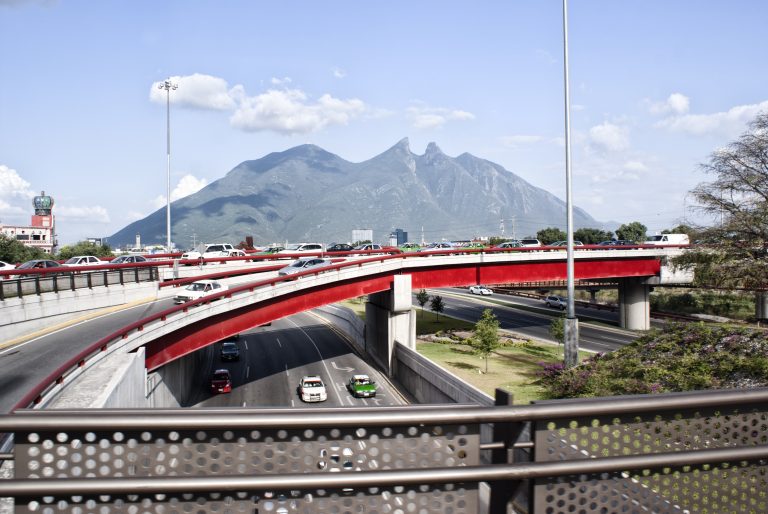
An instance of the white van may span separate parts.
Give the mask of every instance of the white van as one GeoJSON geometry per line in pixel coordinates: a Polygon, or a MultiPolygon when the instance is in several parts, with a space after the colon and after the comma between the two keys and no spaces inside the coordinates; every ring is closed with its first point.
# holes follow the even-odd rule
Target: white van
{"type": "Polygon", "coordinates": [[[324,246],[319,243],[300,243],[296,244],[290,244],[285,247],[285,249],[276,253],[282,254],[303,253],[307,253],[311,252],[316,253],[320,253],[324,252],[324,246]]]}
{"type": "Polygon", "coordinates": [[[643,244],[652,245],[669,245],[676,244],[674,245],[690,244],[689,236],[686,234],[671,234],[665,234],[655,235],[647,239],[643,244]]]}

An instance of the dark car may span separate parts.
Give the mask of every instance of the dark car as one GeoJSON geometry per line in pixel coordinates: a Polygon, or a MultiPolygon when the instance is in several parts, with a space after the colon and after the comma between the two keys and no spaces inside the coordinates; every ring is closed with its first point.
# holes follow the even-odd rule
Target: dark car
{"type": "Polygon", "coordinates": [[[123,264],[145,262],[149,262],[146,258],[140,255],[124,255],[116,258],[109,262],[112,264],[123,264]]]}
{"type": "Polygon", "coordinates": [[[348,244],[342,243],[335,243],[328,247],[327,246],[326,252],[340,252],[344,251],[345,252],[353,250],[354,247],[348,244]]]}
{"type": "Polygon", "coordinates": [[[231,392],[232,388],[231,376],[229,370],[225,369],[217,369],[211,377],[210,385],[212,393],[227,393],[231,392]]]}
{"type": "Polygon", "coordinates": [[[226,341],[222,343],[220,350],[220,356],[223,361],[235,361],[239,360],[239,349],[236,343],[232,341],[226,341]]]}
{"type": "Polygon", "coordinates": [[[610,241],[605,241],[598,243],[598,245],[603,246],[631,246],[636,244],[635,242],[627,240],[608,240],[610,241]]]}
{"type": "Polygon", "coordinates": [[[63,272],[66,268],[55,261],[51,260],[30,260],[18,266],[16,269],[20,270],[29,269],[38,269],[61,268],[63,272]]]}

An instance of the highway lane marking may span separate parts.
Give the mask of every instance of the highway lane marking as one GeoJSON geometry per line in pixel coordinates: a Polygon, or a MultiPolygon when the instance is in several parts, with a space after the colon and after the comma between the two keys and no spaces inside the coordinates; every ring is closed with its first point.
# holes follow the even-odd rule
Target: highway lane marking
{"type": "Polygon", "coordinates": [[[248,349],[248,347],[247,340],[244,339],[244,345],[246,352],[248,349]]]}
{"type": "MultiPolygon", "coordinates": [[[[304,329],[290,318],[288,318],[287,321],[295,326],[303,333],[312,344],[315,348],[321,360],[322,365],[326,372],[327,376],[330,381],[332,375],[318,347],[314,341],[304,329]]],[[[332,388],[337,397],[338,403],[343,404],[343,400],[336,389],[332,388]]]]}
{"type": "Polygon", "coordinates": [[[277,343],[280,348],[282,348],[282,346],[280,342],[279,338],[275,339],[277,340],[277,343]]]}
{"type": "MultiPolygon", "coordinates": [[[[54,325],[50,327],[26,334],[0,344],[0,349],[5,349],[9,347],[13,347],[17,348],[38,340],[42,338],[95,319],[119,312],[126,311],[154,301],[163,301],[152,297],[139,300],[130,303],[102,309],[97,312],[84,315],[77,318],[54,325]]],[[[3,350],[0,355],[5,353],[3,350]]]]}
{"type": "Polygon", "coordinates": [[[341,371],[350,372],[354,370],[354,368],[348,367],[339,367],[334,360],[331,363],[334,369],[341,371]]]}
{"type": "Polygon", "coordinates": [[[248,379],[249,378],[250,366],[247,366],[246,371],[246,379],[248,379]]]}

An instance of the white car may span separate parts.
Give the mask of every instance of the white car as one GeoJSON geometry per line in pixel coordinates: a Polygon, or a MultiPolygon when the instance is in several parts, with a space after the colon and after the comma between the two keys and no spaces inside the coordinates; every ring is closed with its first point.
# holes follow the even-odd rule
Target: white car
{"type": "Polygon", "coordinates": [[[69,259],[63,263],[63,266],[73,267],[86,266],[94,266],[96,265],[107,264],[94,256],[74,256],[69,259]]]}
{"type": "Polygon", "coordinates": [[[332,260],[327,258],[311,257],[302,257],[288,265],[278,271],[278,276],[283,276],[290,275],[305,271],[312,269],[330,266],[332,264],[332,260]]]}
{"type": "MultiPolygon", "coordinates": [[[[16,267],[15,265],[2,261],[0,261],[0,273],[4,271],[9,271],[15,269],[16,267]]],[[[7,278],[0,275],[0,279],[1,281],[3,278],[7,278]]]]}
{"type": "Polygon", "coordinates": [[[219,243],[215,244],[207,244],[200,250],[193,250],[182,254],[181,259],[200,259],[201,257],[205,259],[222,257],[237,256],[245,256],[245,252],[234,248],[231,244],[225,243],[219,243]]]}
{"type": "Polygon", "coordinates": [[[314,375],[309,376],[304,376],[301,380],[298,387],[298,394],[303,402],[319,402],[327,400],[327,389],[320,376],[314,375]]]}
{"type": "Polygon", "coordinates": [[[319,243],[300,243],[296,244],[290,244],[285,247],[285,249],[276,253],[280,254],[303,253],[308,252],[320,253],[324,252],[324,246],[319,243]]]}
{"type": "Polygon", "coordinates": [[[188,285],[180,292],[174,296],[174,303],[180,304],[201,298],[210,295],[222,292],[229,288],[225,285],[213,280],[199,280],[188,285]]]}
{"type": "Polygon", "coordinates": [[[469,292],[472,294],[487,295],[491,295],[493,294],[492,290],[485,287],[481,285],[476,285],[469,288],[469,292]]]}

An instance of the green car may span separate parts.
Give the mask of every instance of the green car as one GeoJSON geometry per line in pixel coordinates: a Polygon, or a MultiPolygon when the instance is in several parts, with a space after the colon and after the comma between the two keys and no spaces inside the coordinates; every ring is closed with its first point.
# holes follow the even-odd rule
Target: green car
{"type": "Polygon", "coordinates": [[[405,243],[397,247],[403,252],[418,252],[421,248],[418,244],[414,243],[405,243]]]}
{"type": "Polygon", "coordinates": [[[356,397],[375,397],[377,388],[376,383],[371,380],[368,375],[360,374],[362,375],[355,375],[347,382],[347,387],[351,394],[356,397]]]}

